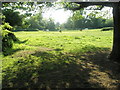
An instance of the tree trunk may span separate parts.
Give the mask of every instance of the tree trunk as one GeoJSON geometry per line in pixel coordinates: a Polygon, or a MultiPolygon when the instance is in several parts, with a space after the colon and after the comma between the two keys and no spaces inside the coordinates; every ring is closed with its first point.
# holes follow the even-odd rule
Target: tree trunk
{"type": "Polygon", "coordinates": [[[114,24],[114,28],[113,41],[113,46],[112,51],[110,55],[110,59],[120,63],[120,7],[119,3],[114,3],[113,8],[113,16],[114,24]]]}

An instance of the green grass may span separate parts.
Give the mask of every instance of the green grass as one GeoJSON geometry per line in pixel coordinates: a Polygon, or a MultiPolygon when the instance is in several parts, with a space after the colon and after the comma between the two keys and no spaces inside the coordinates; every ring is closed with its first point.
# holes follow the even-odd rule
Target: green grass
{"type": "Polygon", "coordinates": [[[95,29],[97,30],[73,31],[62,31],[62,33],[53,31],[49,32],[38,31],[34,32],[23,32],[25,31],[19,32],[15,32],[15,34],[19,39],[22,42],[16,43],[15,43],[11,51],[10,55],[4,57],[2,62],[3,68],[3,87],[10,87],[21,88],[26,87],[35,88],[48,88],[46,89],[53,88],[84,88],[88,87],[89,88],[116,88],[118,87],[119,77],[120,76],[118,72],[117,72],[119,64],[114,62],[115,61],[109,61],[107,58],[111,50],[113,37],[112,38],[113,32],[111,31],[102,31],[99,29],[95,29]]]}
{"type": "Polygon", "coordinates": [[[99,30],[95,31],[97,30],[92,31],[92,30],[90,31],[81,31],[83,32],[77,31],[66,31],[61,33],[57,32],[21,32],[15,33],[17,37],[18,36],[20,40],[28,40],[27,42],[20,45],[16,45],[15,47],[26,49],[35,49],[37,47],[46,47],[56,49],[58,48],[63,49],[64,52],[68,52],[72,50],[70,49],[77,49],[81,47],[81,48],[89,45],[97,47],[104,47],[111,48],[112,46],[112,33],[111,31],[103,32],[102,32],[99,30]]]}

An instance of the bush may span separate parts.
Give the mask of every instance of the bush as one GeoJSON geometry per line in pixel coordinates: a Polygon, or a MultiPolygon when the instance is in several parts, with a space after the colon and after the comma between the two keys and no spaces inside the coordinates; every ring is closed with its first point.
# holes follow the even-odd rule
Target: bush
{"type": "Polygon", "coordinates": [[[8,23],[5,23],[4,25],[1,25],[1,27],[0,28],[2,29],[2,51],[4,56],[5,55],[6,56],[7,55],[7,51],[9,51],[9,49],[11,49],[13,45],[13,42],[15,42],[19,40],[16,37],[11,31],[9,31],[10,29],[12,29],[12,26],[10,26],[8,23]],[[9,29],[9,30],[8,30],[9,29]]]}
{"type": "Polygon", "coordinates": [[[3,39],[2,37],[2,47],[3,55],[6,55],[7,50],[11,48],[12,48],[13,44],[12,38],[10,38],[8,34],[11,33],[7,30],[3,30],[2,35],[3,39]]]}

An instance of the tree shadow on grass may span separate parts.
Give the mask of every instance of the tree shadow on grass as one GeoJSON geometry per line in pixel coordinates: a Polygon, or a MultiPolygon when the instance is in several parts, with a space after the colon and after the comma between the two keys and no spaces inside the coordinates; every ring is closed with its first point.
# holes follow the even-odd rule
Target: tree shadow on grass
{"type": "MultiPolygon", "coordinates": [[[[13,47],[9,48],[7,48],[7,49],[3,51],[4,56],[6,56],[14,54],[14,53],[19,51],[24,49],[13,49],[13,47]]],[[[16,43],[20,43],[19,44],[27,42],[29,40],[25,40],[23,41],[18,40],[16,41],[12,44],[16,43]]]]}
{"type": "MultiPolygon", "coordinates": [[[[91,54],[86,57],[89,58],[90,61],[95,64],[101,67],[99,67],[100,70],[104,72],[104,71],[107,71],[110,70],[113,74],[116,74],[119,71],[119,66],[120,66],[120,64],[114,61],[108,59],[109,53],[108,51],[106,52],[106,51],[103,51],[103,52],[97,52],[92,55],[91,54]]],[[[109,50],[109,49],[108,49],[109,50]]]]}
{"type": "MultiPolygon", "coordinates": [[[[91,48],[93,49],[92,51],[86,50],[87,52],[82,55],[78,53],[76,55],[77,57],[81,57],[79,58],[84,61],[85,59],[86,63],[89,63],[95,66],[91,66],[93,67],[97,66],[97,67],[99,71],[99,73],[101,73],[100,79],[101,78],[104,78],[105,81],[105,77],[107,81],[107,79],[111,79],[111,81],[113,80],[117,80],[117,82],[115,82],[111,83],[111,86],[115,84],[117,89],[119,89],[120,85],[120,71],[119,73],[120,69],[120,64],[117,62],[110,60],[108,59],[110,58],[108,58],[111,51],[110,48],[101,48],[92,46],[91,48]],[[107,76],[109,77],[106,77],[107,76]]],[[[99,76],[100,74],[94,73],[99,76]]],[[[87,49],[85,48],[87,47],[83,48],[83,49],[87,49]]],[[[89,49],[89,48],[90,47],[86,48],[89,49]]],[[[94,67],[93,70],[95,69],[94,67]]]]}
{"type": "Polygon", "coordinates": [[[13,54],[18,51],[23,50],[21,49],[16,49],[8,48],[10,49],[6,49],[8,50],[3,52],[4,56],[12,55],[13,54]]]}
{"type": "Polygon", "coordinates": [[[116,84],[118,90],[120,89],[120,71],[119,73],[120,69],[120,64],[119,63],[108,59],[108,57],[110,53],[109,48],[108,51],[97,52],[92,55],[91,54],[86,57],[90,60],[88,61],[90,61],[94,64],[99,66],[100,73],[101,72],[103,72],[108,74],[109,78],[116,80],[118,80],[118,83],[114,83],[112,84],[116,84]]]}
{"type": "MultiPolygon", "coordinates": [[[[37,51],[36,52],[29,56],[25,58],[21,58],[19,61],[13,62],[15,63],[4,70],[6,71],[2,71],[6,73],[6,74],[7,75],[3,76],[3,88],[31,88],[29,89],[36,88],[41,88],[52,89],[59,88],[57,89],[70,88],[106,88],[99,83],[97,82],[90,82],[89,80],[91,77],[91,72],[94,71],[92,67],[94,67],[93,65],[98,65],[98,69],[102,72],[105,72],[105,70],[111,70],[111,68],[105,67],[107,66],[103,64],[109,63],[107,62],[112,63],[111,61],[106,61],[108,60],[104,59],[108,53],[96,52],[90,52],[90,51],[83,55],[79,54],[81,53],[73,54],[60,54],[56,55],[49,52],[45,52],[37,51]],[[92,66],[89,65],[91,61],[92,64],[92,66]],[[83,58],[84,56],[84,60],[83,58]]],[[[113,74],[112,76],[114,76],[113,74]]],[[[116,78],[115,76],[114,78],[116,78]]]]}
{"type": "Polygon", "coordinates": [[[21,41],[20,40],[15,43],[17,43],[22,44],[20,43],[24,43],[28,41],[28,38],[27,40],[21,41]]]}

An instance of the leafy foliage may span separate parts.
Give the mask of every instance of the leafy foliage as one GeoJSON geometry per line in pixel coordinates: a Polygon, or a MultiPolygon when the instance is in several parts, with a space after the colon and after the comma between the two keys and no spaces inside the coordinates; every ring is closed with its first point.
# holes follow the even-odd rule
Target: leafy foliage
{"type": "Polygon", "coordinates": [[[11,47],[12,49],[13,43],[12,38],[10,38],[8,34],[10,34],[10,31],[6,30],[5,29],[2,33],[3,38],[2,41],[2,50],[4,55],[6,55],[7,49],[8,51],[11,47]]]}
{"type": "Polygon", "coordinates": [[[3,30],[7,30],[12,31],[13,27],[8,24],[10,23],[4,23],[4,25],[1,25],[1,29],[3,30]]]}
{"type": "Polygon", "coordinates": [[[19,14],[19,12],[15,12],[14,10],[10,9],[4,9],[3,11],[3,15],[5,15],[5,22],[9,23],[11,26],[17,26],[15,25],[19,26],[22,25],[22,18],[19,14]]]}
{"type": "Polygon", "coordinates": [[[25,20],[24,22],[25,22],[27,23],[25,24],[30,26],[27,28],[39,29],[43,29],[44,26],[41,13],[36,14],[35,16],[31,16],[30,18],[25,20]]]}

